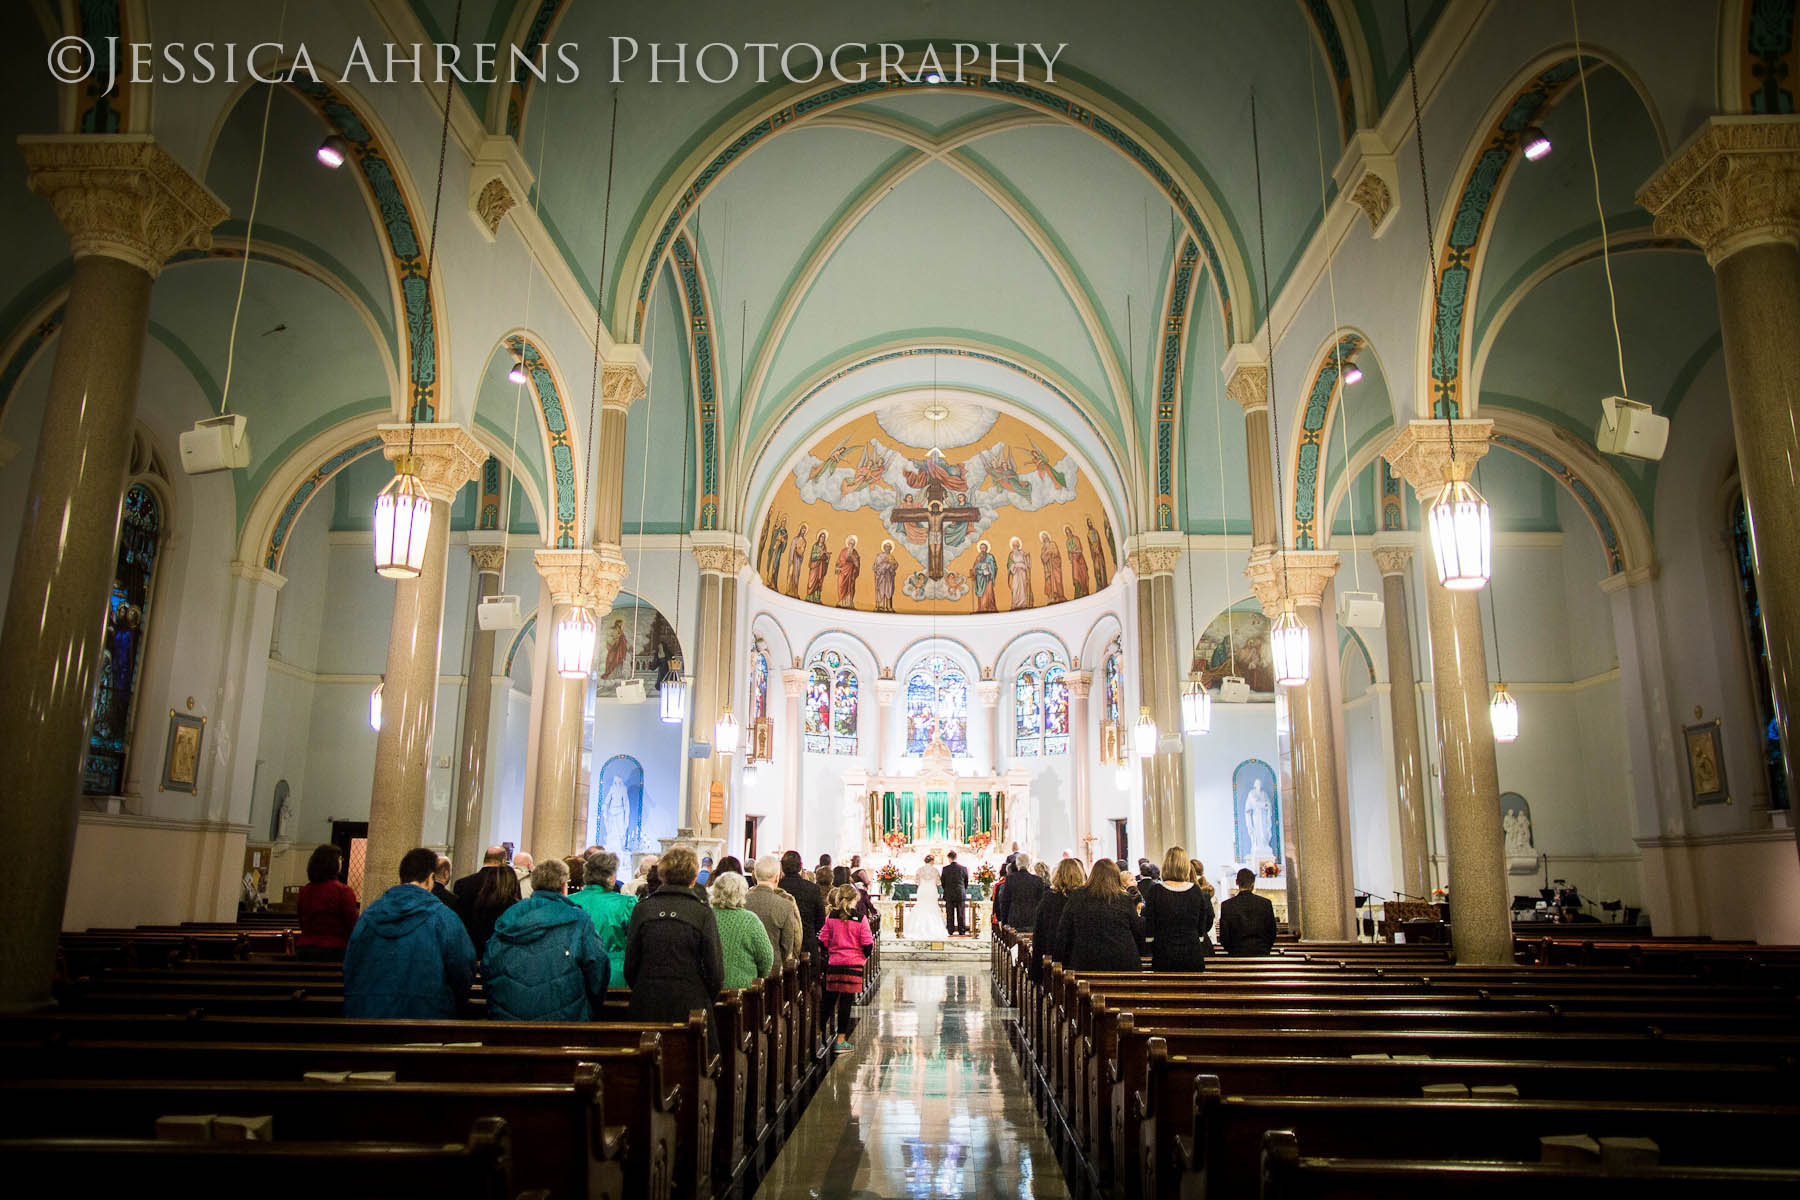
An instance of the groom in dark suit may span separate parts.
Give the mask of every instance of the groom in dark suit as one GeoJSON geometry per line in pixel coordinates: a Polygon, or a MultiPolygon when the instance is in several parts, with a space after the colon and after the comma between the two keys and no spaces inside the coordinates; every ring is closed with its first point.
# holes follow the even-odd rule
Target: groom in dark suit
{"type": "Polygon", "coordinates": [[[940,875],[940,883],[946,911],[948,931],[951,936],[967,936],[969,932],[966,917],[966,893],[969,877],[968,870],[956,861],[956,851],[950,851],[947,856],[948,860],[940,875]]]}

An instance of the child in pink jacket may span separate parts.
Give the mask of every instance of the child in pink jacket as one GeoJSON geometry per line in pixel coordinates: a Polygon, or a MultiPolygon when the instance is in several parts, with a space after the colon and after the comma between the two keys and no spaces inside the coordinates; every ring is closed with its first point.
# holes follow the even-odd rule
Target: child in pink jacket
{"type": "Polygon", "coordinates": [[[835,1018],[838,1035],[835,1052],[844,1053],[855,1049],[849,1038],[852,1005],[863,988],[866,964],[874,941],[867,922],[857,917],[860,896],[854,887],[845,885],[832,888],[827,897],[828,917],[818,935],[828,954],[824,986],[828,1020],[835,1018]]]}

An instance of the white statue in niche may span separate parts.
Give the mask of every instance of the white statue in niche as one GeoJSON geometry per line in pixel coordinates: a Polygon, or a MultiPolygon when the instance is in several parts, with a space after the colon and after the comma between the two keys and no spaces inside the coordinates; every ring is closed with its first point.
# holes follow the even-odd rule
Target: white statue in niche
{"type": "Polygon", "coordinates": [[[292,837],[292,826],[294,813],[289,784],[284,780],[280,780],[275,791],[275,805],[272,840],[281,843],[291,842],[292,837]]]}
{"type": "Polygon", "coordinates": [[[1265,790],[1261,778],[1255,778],[1243,804],[1244,819],[1250,842],[1249,862],[1258,863],[1275,859],[1275,854],[1272,843],[1273,831],[1273,818],[1272,801],[1265,790]]]}
{"type": "Polygon", "coordinates": [[[1534,855],[1530,816],[1522,811],[1507,811],[1503,817],[1503,824],[1506,852],[1509,858],[1516,857],[1530,857],[1534,855]]]}
{"type": "Polygon", "coordinates": [[[630,809],[629,797],[623,773],[614,773],[600,807],[599,843],[618,854],[626,851],[625,841],[628,829],[630,809]]]}

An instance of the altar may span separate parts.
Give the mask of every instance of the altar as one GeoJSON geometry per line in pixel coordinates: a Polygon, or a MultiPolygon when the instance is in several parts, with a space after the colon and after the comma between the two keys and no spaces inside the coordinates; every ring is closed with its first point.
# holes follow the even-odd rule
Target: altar
{"type": "Polygon", "coordinates": [[[908,880],[928,853],[941,869],[947,851],[955,850],[971,874],[986,855],[1005,855],[1013,843],[1027,847],[1031,835],[1030,772],[1020,769],[984,774],[959,771],[942,741],[934,741],[917,761],[918,769],[904,773],[872,773],[855,768],[844,775],[846,821],[855,820],[855,829],[846,829],[845,844],[870,857],[883,855],[897,862],[908,880]]]}

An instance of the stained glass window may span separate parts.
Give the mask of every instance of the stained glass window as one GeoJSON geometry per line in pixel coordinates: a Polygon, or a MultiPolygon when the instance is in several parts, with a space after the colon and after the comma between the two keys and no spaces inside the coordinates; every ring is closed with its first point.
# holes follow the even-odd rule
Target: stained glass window
{"type": "Polygon", "coordinates": [[[1065,754],[1069,751],[1070,717],[1066,668],[1050,651],[1039,651],[1030,658],[1015,678],[1015,755],[1022,757],[1065,754]]]}
{"type": "Polygon", "coordinates": [[[750,666],[750,694],[749,699],[750,719],[754,721],[768,715],[768,660],[765,652],[759,648],[752,651],[750,666]]]}
{"type": "Polygon", "coordinates": [[[1771,809],[1787,809],[1790,804],[1789,782],[1782,755],[1773,699],[1769,661],[1755,572],[1754,552],[1748,510],[1740,493],[1733,511],[1732,537],[1743,611],[1745,616],[1760,728],[1759,750],[1764,763],[1769,790],[1769,801],[1771,809]]]}
{"type": "Polygon", "coordinates": [[[163,515],[155,495],[146,485],[133,483],[126,491],[120,528],[114,582],[108,601],[104,641],[83,774],[84,795],[118,795],[125,783],[125,763],[148,626],[152,582],[157,559],[163,515]]]}
{"type": "Polygon", "coordinates": [[[1121,719],[1122,705],[1122,675],[1121,652],[1115,651],[1105,660],[1103,685],[1104,687],[1102,720],[1116,722],[1121,719]]]}
{"type": "Polygon", "coordinates": [[[958,668],[940,657],[934,656],[909,675],[906,688],[907,755],[922,755],[935,736],[941,736],[953,757],[963,757],[968,755],[967,734],[969,686],[966,675],[958,668]]]}
{"type": "Polygon", "coordinates": [[[858,675],[852,666],[837,651],[826,651],[815,658],[809,672],[808,691],[805,701],[805,748],[808,753],[851,755],[857,754],[858,716],[858,675]]]}

